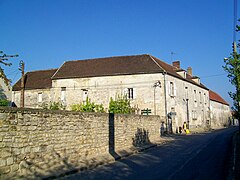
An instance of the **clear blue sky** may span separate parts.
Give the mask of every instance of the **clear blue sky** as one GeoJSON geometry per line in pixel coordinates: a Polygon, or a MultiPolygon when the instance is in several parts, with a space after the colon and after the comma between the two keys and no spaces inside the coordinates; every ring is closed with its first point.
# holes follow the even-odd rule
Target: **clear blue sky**
{"type": "Polygon", "coordinates": [[[24,60],[26,64],[26,71],[55,68],[59,67],[64,61],[71,60],[113,56],[143,54],[147,53],[153,55],[170,64],[171,64],[171,52],[175,52],[173,60],[181,60],[181,67],[185,69],[190,65],[193,69],[193,74],[202,77],[201,80],[207,87],[217,92],[227,101],[232,104],[227,92],[234,90],[222,68],[224,57],[228,57],[232,50],[233,32],[233,0],[0,0],[0,49],[9,54],[20,54],[19,58],[10,60],[14,65],[10,68],[6,68],[6,73],[15,83],[20,77],[20,73],[18,69],[19,60],[24,60]]]}

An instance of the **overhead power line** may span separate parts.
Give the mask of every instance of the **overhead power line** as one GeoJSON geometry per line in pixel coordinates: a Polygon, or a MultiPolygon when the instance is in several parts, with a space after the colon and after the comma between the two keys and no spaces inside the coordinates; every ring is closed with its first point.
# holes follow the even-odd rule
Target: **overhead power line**
{"type": "Polygon", "coordinates": [[[226,77],[227,73],[221,73],[223,74],[218,74],[205,76],[202,76],[201,79],[206,78],[215,77],[220,76],[224,76],[225,75],[226,77]]]}

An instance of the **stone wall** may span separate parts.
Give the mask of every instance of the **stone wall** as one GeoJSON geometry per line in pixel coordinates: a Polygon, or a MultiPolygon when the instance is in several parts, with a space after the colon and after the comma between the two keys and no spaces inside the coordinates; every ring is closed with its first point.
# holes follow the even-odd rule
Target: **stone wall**
{"type": "Polygon", "coordinates": [[[104,113],[80,113],[65,111],[48,111],[36,109],[0,108],[0,179],[11,178],[30,178],[54,176],[82,166],[90,166],[94,161],[98,161],[100,157],[106,157],[106,160],[117,155],[117,153],[134,146],[140,146],[144,144],[153,142],[155,138],[159,138],[160,120],[159,116],[122,115],[116,115],[104,113]]]}

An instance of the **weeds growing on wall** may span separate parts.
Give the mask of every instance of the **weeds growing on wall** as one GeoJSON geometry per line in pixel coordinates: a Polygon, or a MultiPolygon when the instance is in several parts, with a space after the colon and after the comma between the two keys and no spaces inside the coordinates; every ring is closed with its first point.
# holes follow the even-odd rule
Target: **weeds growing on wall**
{"type": "Polygon", "coordinates": [[[91,102],[91,101],[87,96],[86,101],[86,102],[78,104],[75,104],[71,105],[71,109],[72,111],[87,112],[105,112],[104,109],[103,105],[101,104],[96,104],[93,102],[91,102]]]}
{"type": "Polygon", "coordinates": [[[120,114],[130,114],[134,112],[134,110],[130,105],[130,101],[126,96],[122,96],[118,95],[116,98],[116,100],[113,100],[112,96],[110,99],[109,106],[109,113],[120,114]]]}
{"type": "Polygon", "coordinates": [[[50,102],[49,104],[45,103],[43,103],[41,107],[44,109],[53,110],[64,110],[65,108],[61,102],[50,102]]]}

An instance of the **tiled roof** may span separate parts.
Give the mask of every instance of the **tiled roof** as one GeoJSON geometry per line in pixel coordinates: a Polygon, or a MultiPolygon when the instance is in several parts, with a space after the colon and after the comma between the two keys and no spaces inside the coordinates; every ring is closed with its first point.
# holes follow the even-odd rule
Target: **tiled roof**
{"type": "MultiPolygon", "coordinates": [[[[56,71],[58,69],[52,69],[48,70],[44,70],[28,72],[25,75],[25,89],[29,90],[32,89],[42,89],[51,88],[52,86],[52,82],[51,78],[56,71]]],[[[13,91],[17,91],[21,90],[21,79],[20,79],[14,84],[13,89],[13,91]]]]}
{"type": "Polygon", "coordinates": [[[214,101],[227,105],[229,105],[222,97],[215,92],[214,92],[210,90],[209,91],[209,96],[210,100],[214,101]]]}
{"type": "Polygon", "coordinates": [[[101,58],[83,60],[69,61],[65,62],[59,69],[53,77],[52,79],[78,78],[89,77],[103,76],[124,75],[131,74],[135,74],[154,73],[163,72],[163,70],[159,68],[157,64],[150,59],[152,58],[148,55],[137,55],[135,56],[121,56],[101,58]]]}
{"type": "Polygon", "coordinates": [[[155,57],[147,54],[142,55],[126,56],[121,56],[101,58],[83,60],[69,61],[65,62],[58,70],[51,79],[81,78],[88,77],[107,76],[120,75],[137,74],[160,73],[165,71],[166,73],[176,77],[185,81],[187,81],[208,90],[203,84],[199,84],[192,80],[189,74],[186,79],[181,76],[175,71],[179,70],[175,67],[166,63],[155,57]]]}
{"type": "Polygon", "coordinates": [[[190,75],[186,73],[186,79],[181,76],[176,72],[180,70],[175,67],[164,62],[153,56],[151,56],[159,65],[160,66],[166,71],[166,73],[178,78],[191,83],[207,90],[209,89],[202,84],[201,83],[199,84],[192,80],[193,76],[190,76],[190,75]]]}
{"type": "MultiPolygon", "coordinates": [[[[53,85],[51,80],[57,79],[78,78],[92,77],[121,75],[140,74],[162,73],[164,72],[175,77],[180,79],[191,83],[200,87],[208,90],[203,84],[199,84],[192,80],[193,77],[188,74],[185,79],[176,72],[180,69],[166,63],[155,57],[147,54],[143,54],[144,55],[122,56],[99,58],[83,60],[67,61],[58,69],[45,70],[39,71],[35,71],[26,73],[25,78],[25,89],[42,89],[49,88],[53,85]]],[[[13,91],[20,90],[21,79],[13,87],[13,91]]]]}

